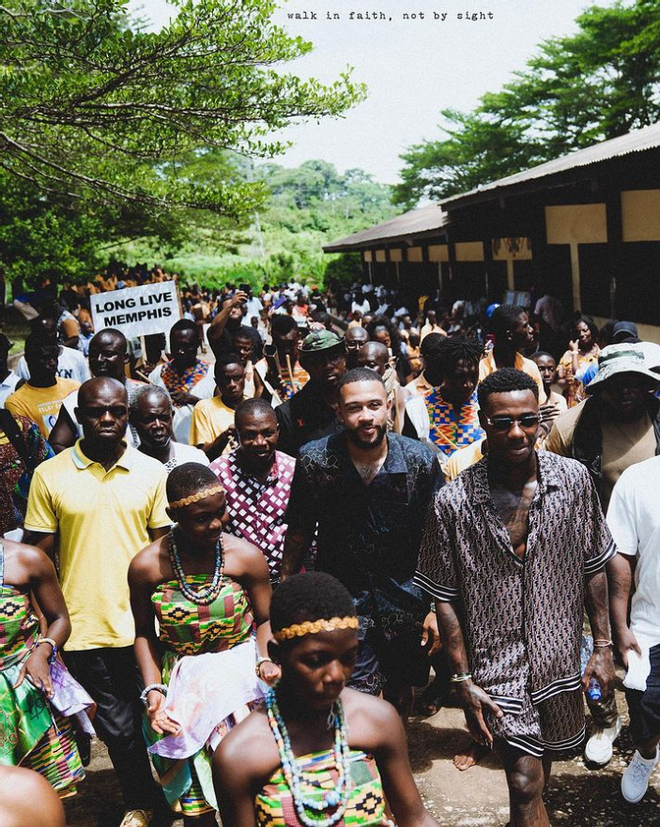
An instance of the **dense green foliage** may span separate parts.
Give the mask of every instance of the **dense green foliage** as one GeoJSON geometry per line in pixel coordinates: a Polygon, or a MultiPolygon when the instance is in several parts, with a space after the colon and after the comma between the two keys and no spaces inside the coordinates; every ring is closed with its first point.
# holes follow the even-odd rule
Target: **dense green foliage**
{"type": "Polygon", "coordinates": [[[327,162],[313,159],[294,169],[288,169],[269,162],[257,168],[249,174],[267,185],[270,195],[265,207],[253,216],[250,226],[221,229],[210,220],[204,225],[191,228],[189,238],[175,254],[153,239],[122,244],[113,249],[113,255],[125,261],[160,261],[168,270],[182,272],[187,281],[197,280],[209,286],[219,286],[227,282],[248,282],[254,286],[293,278],[322,282],[327,270],[350,279],[361,272],[360,262],[348,257],[330,257],[321,252],[324,244],[390,218],[397,212],[390,202],[391,188],[375,183],[363,170],[353,169],[341,175],[327,162]]]}
{"type": "Polygon", "coordinates": [[[230,225],[249,224],[254,211],[265,203],[269,193],[262,179],[245,175],[246,158],[272,158],[287,147],[269,136],[286,125],[305,119],[339,115],[365,95],[364,87],[351,81],[349,70],[329,85],[287,73],[282,65],[310,51],[312,44],[287,34],[273,23],[274,0],[172,0],[178,14],[160,32],[148,32],[129,17],[125,0],[9,0],[0,9],[0,260],[8,278],[79,278],[102,261],[104,248],[126,238],[151,238],[170,252],[182,246],[192,222],[211,229],[216,244],[230,225]]]}
{"type": "Polygon", "coordinates": [[[631,3],[618,0],[610,8],[591,7],[577,18],[579,30],[575,35],[547,40],[540,45],[538,52],[499,93],[486,93],[473,113],[465,114],[451,110],[442,110],[447,138],[412,146],[403,156],[402,183],[394,188],[395,203],[411,208],[422,198],[436,199],[463,192],[534,165],[656,122],[660,116],[660,0],[635,0],[631,3]]]}

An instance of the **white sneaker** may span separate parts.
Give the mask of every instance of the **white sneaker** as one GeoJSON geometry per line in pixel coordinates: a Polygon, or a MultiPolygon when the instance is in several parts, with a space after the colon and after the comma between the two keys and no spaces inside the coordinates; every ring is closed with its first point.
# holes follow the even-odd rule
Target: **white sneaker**
{"type": "Polygon", "coordinates": [[[587,742],[585,749],[584,756],[587,761],[600,765],[605,765],[611,760],[613,753],[613,743],[619,735],[622,724],[621,718],[617,717],[616,723],[611,727],[595,730],[587,742]]]}
{"type": "Polygon", "coordinates": [[[623,774],[621,781],[621,791],[625,800],[630,803],[638,803],[644,796],[648,788],[650,777],[659,759],[659,754],[660,750],[656,746],[656,756],[652,759],[644,759],[641,755],[638,750],[636,750],[630,763],[623,774]]]}

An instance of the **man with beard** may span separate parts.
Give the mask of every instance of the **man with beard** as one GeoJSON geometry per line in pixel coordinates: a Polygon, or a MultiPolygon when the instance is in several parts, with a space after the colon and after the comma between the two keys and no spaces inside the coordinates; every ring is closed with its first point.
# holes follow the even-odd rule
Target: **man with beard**
{"type": "Polygon", "coordinates": [[[228,521],[227,529],[230,533],[243,538],[260,549],[268,563],[271,581],[279,581],[283,549],[287,526],[285,518],[296,461],[277,449],[279,430],[274,409],[263,399],[248,399],[237,406],[235,417],[235,427],[239,442],[237,449],[215,461],[211,467],[226,492],[228,521]]]}
{"type": "Polygon", "coordinates": [[[427,613],[429,604],[422,591],[413,584],[425,516],[433,495],[442,483],[440,470],[432,452],[418,442],[387,431],[389,404],[382,378],[371,369],[357,368],[345,374],[338,382],[338,408],[345,431],[312,442],[302,448],[296,468],[286,518],[289,524],[282,567],[283,579],[298,572],[318,528],[316,568],[336,576],[354,596],[360,618],[360,647],[351,685],[362,691],[386,696],[405,716],[412,698],[411,686],[425,684],[428,677],[428,655],[432,647],[423,645],[423,627],[434,627],[434,616],[427,613]]]}
{"type": "Polygon", "coordinates": [[[280,430],[280,449],[295,458],[301,447],[308,442],[336,432],[342,428],[337,421],[336,410],[338,383],[346,368],[346,359],[344,341],[336,333],[325,330],[311,332],[304,340],[300,349],[301,366],[309,373],[309,380],[305,386],[277,408],[276,413],[280,430]]]}

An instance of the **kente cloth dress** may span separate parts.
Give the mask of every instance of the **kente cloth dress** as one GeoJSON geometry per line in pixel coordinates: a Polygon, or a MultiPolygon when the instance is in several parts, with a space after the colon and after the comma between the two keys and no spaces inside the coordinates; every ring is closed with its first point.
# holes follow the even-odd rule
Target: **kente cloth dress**
{"type": "MultiPolygon", "coordinates": [[[[156,588],[151,598],[159,626],[159,640],[162,652],[161,666],[162,682],[169,686],[165,712],[182,726],[182,735],[162,737],[153,731],[145,715],[143,729],[166,798],[174,809],[192,818],[217,809],[211,774],[210,753],[234,724],[239,722],[263,697],[254,669],[256,653],[253,637],[253,617],[247,596],[240,584],[223,575],[221,589],[215,600],[207,606],[196,604],[184,596],[176,580],[167,581],[156,588]]],[[[209,584],[211,577],[206,575],[186,576],[186,582],[197,590],[209,584]]]]}
{"type": "Polygon", "coordinates": [[[62,798],[76,794],[76,784],[85,777],[75,740],[71,717],[66,717],[56,708],[56,704],[71,715],[93,706],[93,701],[82,688],[59,663],[55,662],[50,666],[55,692],[52,702],[25,677],[19,688],[13,688],[23,663],[32,652],[40,636],[39,622],[31,606],[29,594],[4,583],[4,545],[0,539],[0,764],[25,767],[38,772],[49,782],[62,798]]]}
{"type": "MultiPolygon", "coordinates": [[[[350,778],[351,788],[347,808],[341,820],[337,822],[337,827],[365,827],[388,824],[385,812],[385,803],[381,778],[374,758],[358,750],[350,750],[350,778]]],[[[292,795],[281,767],[272,776],[255,798],[255,811],[257,827],[304,827],[298,817],[292,795]]],[[[306,798],[316,798],[320,801],[326,792],[335,788],[338,777],[333,750],[329,750],[303,756],[295,759],[301,772],[303,792],[306,798]]],[[[329,810],[322,815],[329,817],[335,811],[329,810]]]]}

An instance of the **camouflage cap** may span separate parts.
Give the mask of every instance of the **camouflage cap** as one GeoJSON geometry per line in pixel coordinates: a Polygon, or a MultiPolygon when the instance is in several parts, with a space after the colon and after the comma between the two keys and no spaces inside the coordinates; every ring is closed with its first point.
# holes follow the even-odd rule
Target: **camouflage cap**
{"type": "Polygon", "coordinates": [[[300,352],[306,354],[319,352],[340,346],[344,344],[344,339],[340,337],[335,333],[326,329],[311,332],[311,333],[305,337],[300,348],[300,352]]]}

